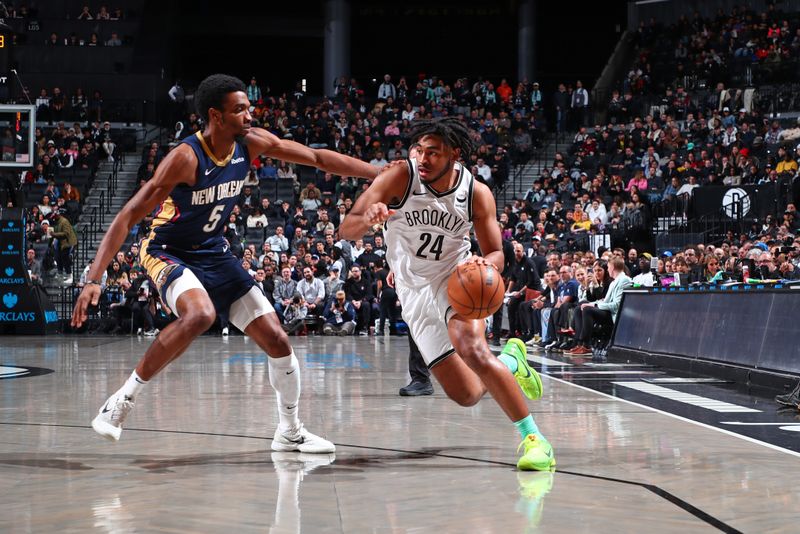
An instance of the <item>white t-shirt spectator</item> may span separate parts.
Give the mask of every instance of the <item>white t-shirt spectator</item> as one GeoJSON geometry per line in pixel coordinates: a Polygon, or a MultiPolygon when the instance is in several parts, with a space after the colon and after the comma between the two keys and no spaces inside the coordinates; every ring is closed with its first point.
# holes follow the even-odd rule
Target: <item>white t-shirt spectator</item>
{"type": "Polygon", "coordinates": [[[693,193],[693,189],[699,186],[696,184],[686,183],[681,186],[681,188],[677,191],[677,195],[679,196],[685,194],[689,195],[690,197],[693,193]]]}
{"type": "Polygon", "coordinates": [[[285,236],[280,236],[276,234],[271,236],[265,241],[271,246],[271,251],[276,252],[281,252],[288,251],[289,247],[288,240],[285,236]]]}
{"type": "Polygon", "coordinates": [[[484,163],[483,165],[476,165],[477,171],[480,176],[486,181],[490,180],[492,175],[490,167],[484,163]]]}
{"type": "Polygon", "coordinates": [[[388,161],[383,156],[380,160],[375,158],[374,157],[371,161],[370,159],[370,164],[377,167],[381,169],[387,165],[388,165],[388,161]]]}
{"type": "Polygon", "coordinates": [[[267,217],[263,214],[258,215],[252,214],[247,217],[247,228],[267,227],[268,223],[267,217]]]}
{"type": "Polygon", "coordinates": [[[589,219],[594,225],[598,220],[600,225],[605,225],[607,222],[607,211],[604,204],[599,203],[597,209],[594,209],[591,204],[586,211],[589,219]]]}

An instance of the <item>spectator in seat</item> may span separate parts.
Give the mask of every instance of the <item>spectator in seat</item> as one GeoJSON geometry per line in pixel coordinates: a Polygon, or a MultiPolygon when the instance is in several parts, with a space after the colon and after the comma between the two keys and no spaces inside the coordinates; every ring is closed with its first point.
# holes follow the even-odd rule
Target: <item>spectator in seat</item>
{"type": "Polygon", "coordinates": [[[84,5],[86,6],[83,6],[80,14],[78,15],[77,20],[85,20],[89,21],[94,20],[94,18],[91,13],[88,5],[84,5]]]}
{"type": "Polygon", "coordinates": [[[473,172],[476,178],[491,188],[495,187],[492,178],[492,174],[491,169],[485,162],[484,158],[478,158],[475,166],[473,172]]]}
{"type": "Polygon", "coordinates": [[[751,274],[751,277],[755,277],[764,280],[774,280],[783,278],[781,272],[776,267],[772,253],[764,252],[757,257],[757,266],[754,273],[751,274]]]}
{"type": "Polygon", "coordinates": [[[80,192],[69,182],[65,182],[61,195],[66,201],[71,201],[80,202],[80,192]]]}
{"type": "Polygon", "coordinates": [[[57,154],[55,158],[57,166],[61,169],[68,169],[73,167],[75,162],[71,154],[67,153],[65,146],[61,146],[58,150],[57,154]]]}
{"type": "Polygon", "coordinates": [[[116,31],[112,31],[110,38],[106,41],[106,46],[115,47],[123,46],[122,45],[122,41],[119,37],[116,31]]]}
{"type": "Polygon", "coordinates": [[[306,266],[303,270],[303,279],[297,283],[296,290],[303,298],[307,307],[307,311],[309,315],[320,315],[324,307],[325,291],[324,284],[321,279],[314,276],[314,272],[310,266],[306,266]]]}
{"type": "Polygon", "coordinates": [[[546,348],[549,350],[558,350],[571,349],[571,340],[559,336],[562,330],[568,329],[569,325],[570,311],[577,303],[578,299],[579,282],[573,277],[573,270],[570,264],[562,264],[559,271],[560,277],[556,290],[557,301],[554,304],[548,328],[553,327],[554,339],[546,348]]]}
{"type": "Polygon", "coordinates": [[[318,221],[315,226],[315,236],[323,239],[327,232],[331,232],[332,234],[335,230],[334,224],[330,221],[328,211],[325,209],[319,209],[318,212],[318,221]]]}
{"type": "Polygon", "coordinates": [[[256,207],[247,217],[246,221],[247,233],[250,236],[255,236],[259,241],[263,240],[265,228],[268,226],[268,218],[262,213],[260,208],[256,207]]]}
{"type": "Polygon", "coordinates": [[[264,180],[276,180],[278,177],[278,169],[276,168],[272,159],[267,157],[263,159],[263,162],[258,172],[259,179],[264,180]]]}
{"type": "Polygon", "coordinates": [[[36,259],[36,252],[33,248],[26,250],[26,259],[25,264],[31,281],[35,284],[40,284],[42,280],[42,271],[41,262],[36,259]]]}
{"type": "Polygon", "coordinates": [[[325,308],[324,313],[325,323],[323,327],[323,333],[326,335],[337,335],[341,336],[350,335],[354,332],[356,324],[355,322],[356,314],[355,310],[352,304],[347,300],[345,291],[340,290],[335,293],[335,297],[325,308]]]}
{"type": "Polygon", "coordinates": [[[549,327],[551,314],[557,299],[557,290],[559,275],[555,269],[548,268],[544,277],[544,286],[541,296],[525,302],[520,308],[523,325],[523,330],[533,333],[534,337],[525,343],[534,344],[541,348],[546,347],[555,337],[555,332],[549,327]]]}
{"type": "MultiPolygon", "coordinates": [[[[261,203],[260,193],[258,187],[254,187],[245,185],[242,192],[238,203],[243,213],[252,213],[261,203]]],[[[262,210],[262,214],[266,216],[266,214],[262,210]]]]}
{"type": "Polygon", "coordinates": [[[291,302],[284,312],[284,317],[285,321],[282,327],[287,334],[291,334],[305,331],[304,326],[304,321],[308,314],[308,308],[302,295],[294,295],[291,302]]]}
{"type": "Polygon", "coordinates": [[[371,283],[362,274],[362,270],[358,265],[354,265],[351,269],[349,278],[345,282],[344,288],[348,301],[352,305],[357,317],[356,334],[366,335],[372,323],[372,305],[374,298],[371,288],[371,283]]]}
{"type": "Polygon", "coordinates": [[[602,324],[612,326],[616,321],[624,290],[632,285],[631,279],[624,272],[625,265],[622,259],[614,257],[608,263],[608,274],[613,280],[604,299],[593,302],[588,302],[581,304],[582,312],[582,323],[580,336],[578,340],[578,346],[569,353],[575,355],[587,355],[593,353],[589,346],[595,325],[602,324]]]}
{"type": "Polygon", "coordinates": [[[284,309],[289,306],[296,291],[297,282],[292,279],[292,270],[288,266],[281,269],[281,277],[275,281],[273,295],[275,309],[278,316],[282,321],[284,320],[283,313],[284,309]]]}
{"type": "Polygon", "coordinates": [[[513,137],[514,157],[514,163],[521,163],[527,161],[530,157],[533,145],[532,139],[529,133],[527,132],[521,126],[517,128],[513,137]]]}
{"type": "Polygon", "coordinates": [[[271,246],[270,250],[280,255],[281,252],[285,252],[289,250],[289,244],[287,239],[284,234],[284,230],[283,226],[277,226],[275,230],[275,234],[267,238],[266,242],[271,246]]]}

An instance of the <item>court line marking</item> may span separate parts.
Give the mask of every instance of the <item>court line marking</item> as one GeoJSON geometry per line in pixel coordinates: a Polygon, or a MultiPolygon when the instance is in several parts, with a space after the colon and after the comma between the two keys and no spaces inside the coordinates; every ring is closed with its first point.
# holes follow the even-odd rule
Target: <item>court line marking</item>
{"type": "Polygon", "coordinates": [[[606,375],[643,375],[664,374],[659,371],[622,370],[590,370],[584,371],[566,370],[564,371],[557,371],[558,374],[565,375],[583,376],[606,375]]]}
{"type": "MultiPolygon", "coordinates": [[[[635,481],[558,469],[556,467],[556,473],[640,487],[673,504],[687,513],[727,534],[743,534],[742,532],[666,490],[656,485],[635,481]]],[[[440,452],[409,450],[340,443],[334,443],[338,446],[350,448],[419,455],[429,457],[437,457],[469,461],[506,467],[517,467],[514,463],[455,455],[444,454],[440,452]]],[[[186,435],[200,435],[220,437],[232,437],[272,441],[273,438],[266,436],[256,436],[195,431],[189,431],[158,429],[147,429],[129,428],[125,431],[164,433],[186,435]]],[[[89,429],[90,425],[79,425],[44,423],[0,422],[0,425],[36,426],[89,429]]]]}
{"type": "Polygon", "coordinates": [[[703,408],[722,413],[762,413],[761,410],[754,409],[698,395],[692,394],[650,383],[639,381],[613,381],[612,384],[660,397],[694,406],[703,408]]]}
{"type": "Polygon", "coordinates": [[[781,452],[800,458],[800,452],[797,452],[731,431],[713,426],[709,424],[694,420],[639,403],[618,397],[583,386],[548,374],[544,374],[551,379],[598,395],[631,405],[636,406],[689,423],[709,429],[756,444],[781,452]]]}
{"type": "Polygon", "coordinates": [[[724,425],[747,426],[796,426],[800,425],[800,423],[746,423],[742,421],[720,421],[719,424],[724,425]]]}

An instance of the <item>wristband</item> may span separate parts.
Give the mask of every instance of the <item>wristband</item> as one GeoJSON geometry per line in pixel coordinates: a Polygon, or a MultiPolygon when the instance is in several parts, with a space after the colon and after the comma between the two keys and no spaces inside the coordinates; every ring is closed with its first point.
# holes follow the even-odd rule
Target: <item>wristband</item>
{"type": "Polygon", "coordinates": [[[96,285],[100,286],[102,285],[100,281],[96,280],[86,280],[85,283],[85,285],[96,285]]]}

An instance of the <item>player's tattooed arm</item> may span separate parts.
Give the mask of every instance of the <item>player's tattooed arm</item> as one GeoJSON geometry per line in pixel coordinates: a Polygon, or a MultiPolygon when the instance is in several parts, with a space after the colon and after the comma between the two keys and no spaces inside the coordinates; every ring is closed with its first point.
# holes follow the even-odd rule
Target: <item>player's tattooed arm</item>
{"type": "Polygon", "coordinates": [[[312,166],[331,173],[342,176],[355,176],[372,180],[380,173],[380,169],[363,161],[327,149],[314,149],[291,140],[281,139],[266,130],[259,128],[252,128],[245,137],[244,141],[248,148],[253,158],[263,154],[276,159],[304,165],[312,166]]]}

